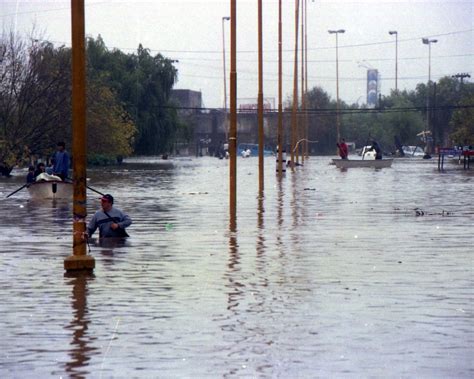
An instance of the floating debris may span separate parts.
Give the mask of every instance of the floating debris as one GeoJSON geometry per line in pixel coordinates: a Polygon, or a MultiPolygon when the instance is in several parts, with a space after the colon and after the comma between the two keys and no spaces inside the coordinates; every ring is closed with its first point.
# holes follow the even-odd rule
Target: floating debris
{"type": "Polygon", "coordinates": [[[414,209],[416,216],[424,216],[425,214],[425,213],[422,209],[418,208],[416,208],[414,209]]]}

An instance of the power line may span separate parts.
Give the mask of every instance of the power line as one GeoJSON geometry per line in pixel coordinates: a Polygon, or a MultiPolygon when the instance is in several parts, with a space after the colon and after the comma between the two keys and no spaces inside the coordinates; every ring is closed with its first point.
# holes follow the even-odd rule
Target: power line
{"type": "MultiPolygon", "coordinates": [[[[176,57],[181,61],[198,61],[221,62],[223,58],[210,58],[188,57],[180,57],[176,57]]],[[[470,53],[466,54],[457,54],[432,56],[432,59],[451,58],[458,58],[474,56],[474,53],[470,53]]],[[[308,59],[308,63],[327,63],[334,64],[334,59],[308,59]]],[[[370,62],[385,61],[394,61],[396,58],[366,58],[365,60],[370,62]]],[[[409,60],[426,60],[426,56],[419,56],[417,57],[410,57],[398,58],[398,61],[409,60]]],[[[277,60],[269,59],[264,59],[264,63],[277,63],[277,60]]],[[[245,59],[239,59],[239,62],[247,62],[252,63],[256,60],[245,59]]],[[[354,59],[339,59],[339,62],[354,62],[354,59]]],[[[294,62],[291,60],[283,60],[283,62],[290,63],[294,62]]]]}
{"type": "MultiPolygon", "coordinates": [[[[0,18],[11,17],[19,15],[27,14],[31,14],[46,13],[60,11],[66,10],[70,11],[72,9],[69,7],[61,7],[59,8],[54,8],[38,10],[28,11],[21,11],[13,13],[2,15],[0,15],[0,18]]],[[[85,6],[87,8],[93,6],[110,3],[106,1],[101,1],[103,2],[89,3],[85,6]]]]}
{"type": "MultiPolygon", "coordinates": [[[[357,114],[390,113],[417,112],[426,112],[427,106],[419,107],[414,107],[386,108],[385,109],[379,108],[364,108],[344,109],[340,111],[341,114],[352,115],[357,114]]],[[[223,108],[199,107],[189,107],[166,105],[159,106],[159,108],[205,112],[225,112],[223,108]]],[[[304,111],[300,109],[296,112],[300,114],[319,115],[337,115],[337,110],[333,108],[308,108],[304,111]]],[[[429,110],[436,111],[466,109],[474,109],[474,104],[472,105],[453,105],[435,106],[429,107],[429,110]]],[[[238,113],[245,114],[252,114],[257,112],[257,110],[238,110],[238,113]]],[[[267,114],[273,114],[277,113],[277,109],[268,111],[263,111],[267,114]]],[[[283,113],[291,114],[292,110],[284,110],[283,113]]]]}
{"type": "MultiPolygon", "coordinates": [[[[168,53],[193,54],[222,54],[222,50],[176,50],[166,49],[146,48],[149,52],[168,53]]],[[[379,45],[393,44],[393,41],[378,41],[380,42],[359,43],[361,44],[342,45],[338,48],[349,48],[379,45]]],[[[428,37],[439,37],[457,34],[470,33],[474,31],[474,29],[463,30],[450,32],[431,35],[428,37]]],[[[114,46],[107,46],[108,49],[124,51],[136,51],[137,48],[114,46]]],[[[416,37],[399,40],[399,43],[403,42],[416,41],[428,36],[425,35],[416,37]]],[[[335,47],[317,47],[313,48],[308,48],[308,51],[315,51],[335,49],[335,47]]],[[[236,54],[244,54],[257,53],[257,50],[238,50],[236,54]]],[[[67,46],[68,43],[61,41],[50,41],[48,42],[56,43],[67,46]]],[[[270,50],[264,50],[264,53],[273,53],[278,51],[272,49],[270,50]]],[[[283,52],[292,53],[295,51],[291,49],[284,49],[283,52]]],[[[188,58],[180,58],[183,59],[190,59],[188,58]]]]}

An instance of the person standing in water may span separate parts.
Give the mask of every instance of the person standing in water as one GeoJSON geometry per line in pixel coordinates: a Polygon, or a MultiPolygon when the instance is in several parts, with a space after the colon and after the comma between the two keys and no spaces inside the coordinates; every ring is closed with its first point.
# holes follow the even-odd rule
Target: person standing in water
{"type": "Polygon", "coordinates": [[[118,238],[129,237],[125,230],[125,229],[132,224],[132,219],[118,208],[113,207],[114,200],[113,196],[109,194],[105,194],[101,199],[101,209],[96,212],[90,221],[87,227],[87,232],[83,235],[86,239],[92,236],[98,227],[99,229],[99,238],[118,238]]]}

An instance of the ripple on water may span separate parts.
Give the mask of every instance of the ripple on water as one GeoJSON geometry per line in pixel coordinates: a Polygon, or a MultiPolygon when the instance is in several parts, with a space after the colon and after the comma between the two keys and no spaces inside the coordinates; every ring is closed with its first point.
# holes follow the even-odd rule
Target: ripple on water
{"type": "MultiPolygon", "coordinates": [[[[473,174],[457,170],[438,174],[435,162],[408,160],[395,161],[391,169],[339,171],[324,158],[313,158],[293,174],[289,171],[281,182],[276,180],[274,159],[265,161],[265,198],[259,201],[257,159],[238,159],[238,212],[235,230],[229,230],[228,207],[228,161],[209,158],[168,160],[137,157],[121,167],[90,169],[88,186],[115,195],[117,206],[129,213],[134,220],[127,243],[106,245],[93,239],[90,247],[97,264],[92,278],[63,278],[63,259],[71,253],[71,205],[66,202],[31,202],[25,192],[1,201],[0,274],[2,326],[1,377],[55,376],[72,377],[149,377],[159,372],[161,377],[469,377],[473,376],[472,282],[472,235],[467,228],[473,224],[474,210],[470,200],[473,174]]],[[[8,194],[22,185],[23,175],[0,181],[0,193],[8,194]]],[[[92,215],[99,205],[96,195],[89,193],[88,213],[92,215]]]]}

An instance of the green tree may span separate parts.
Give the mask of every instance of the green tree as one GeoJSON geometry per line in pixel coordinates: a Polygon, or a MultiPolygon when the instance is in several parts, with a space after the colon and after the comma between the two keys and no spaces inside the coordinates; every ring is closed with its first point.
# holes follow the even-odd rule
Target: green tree
{"type": "Polygon", "coordinates": [[[450,124],[452,131],[449,137],[453,145],[474,145],[474,93],[466,94],[464,98],[460,101],[460,105],[466,108],[461,108],[454,111],[450,124]]]}
{"type": "Polygon", "coordinates": [[[308,139],[318,142],[316,149],[318,152],[323,154],[334,153],[335,149],[336,137],[337,132],[336,127],[336,118],[335,114],[336,104],[324,90],[320,87],[314,87],[306,94],[306,107],[309,113],[308,122],[308,139]]]}
{"type": "Polygon", "coordinates": [[[149,51],[140,44],[135,54],[125,54],[117,50],[108,51],[100,35],[97,39],[89,38],[87,42],[89,66],[96,76],[101,76],[116,93],[137,126],[138,131],[135,141],[135,150],[137,154],[147,155],[164,153],[171,150],[176,139],[185,132],[179,129],[183,127],[178,121],[177,114],[170,101],[171,90],[177,79],[177,71],[170,60],[159,54],[152,56],[149,51]]]}
{"type": "MultiPolygon", "coordinates": [[[[5,69],[1,72],[0,97],[0,139],[1,143],[0,162],[9,167],[20,163],[33,155],[40,157],[49,156],[57,140],[64,140],[71,146],[71,50],[64,47],[55,48],[50,42],[40,42],[36,39],[30,39],[28,45],[22,38],[10,34],[6,44],[6,52],[3,56],[5,69]]],[[[100,75],[88,75],[87,92],[87,116],[89,148],[89,154],[128,155],[132,154],[133,138],[136,131],[134,124],[115,94],[100,75]]]]}

